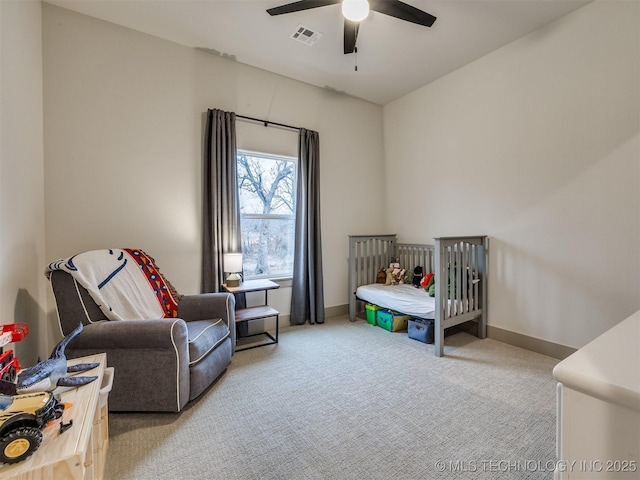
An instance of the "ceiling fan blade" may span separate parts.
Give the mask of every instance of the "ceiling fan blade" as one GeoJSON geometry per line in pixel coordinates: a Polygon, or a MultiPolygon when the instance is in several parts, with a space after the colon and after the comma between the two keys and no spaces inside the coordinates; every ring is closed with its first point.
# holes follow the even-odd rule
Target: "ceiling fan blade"
{"type": "Polygon", "coordinates": [[[354,52],[356,46],[356,42],[359,28],[359,22],[355,22],[345,19],[344,22],[344,54],[348,54],[354,52]]]}
{"type": "Polygon", "coordinates": [[[369,0],[370,9],[393,17],[424,26],[431,27],[435,21],[436,17],[401,1],[397,0],[369,0]]]}
{"type": "Polygon", "coordinates": [[[302,0],[291,3],[268,9],[267,8],[267,13],[273,16],[301,11],[325,6],[340,3],[342,0],[302,0]]]}

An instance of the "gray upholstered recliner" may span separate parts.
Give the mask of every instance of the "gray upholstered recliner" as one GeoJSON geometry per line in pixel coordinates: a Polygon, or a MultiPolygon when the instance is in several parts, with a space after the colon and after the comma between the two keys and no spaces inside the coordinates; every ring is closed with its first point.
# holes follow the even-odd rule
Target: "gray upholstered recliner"
{"type": "Polygon", "coordinates": [[[215,293],[183,296],[178,303],[178,318],[146,319],[109,321],[89,294],[69,273],[60,270],[51,272],[49,277],[55,298],[61,330],[65,336],[82,321],[84,330],[66,349],[67,358],[73,358],[106,351],[108,365],[115,367],[113,386],[108,403],[110,411],[168,411],[179,412],[187,402],[196,398],[224,372],[231,360],[235,345],[235,298],[229,293],[215,293]]]}

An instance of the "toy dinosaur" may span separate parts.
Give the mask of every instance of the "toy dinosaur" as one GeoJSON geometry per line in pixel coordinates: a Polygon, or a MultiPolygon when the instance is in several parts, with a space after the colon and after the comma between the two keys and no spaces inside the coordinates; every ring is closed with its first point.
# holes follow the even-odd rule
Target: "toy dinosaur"
{"type": "Polygon", "coordinates": [[[97,379],[97,376],[67,377],[68,373],[82,372],[97,367],[99,363],[89,363],[67,366],[67,360],[64,352],[68,344],[81,333],[83,326],[81,322],[75,329],[61,340],[53,350],[51,356],[46,360],[38,363],[32,367],[26,368],[19,373],[15,384],[11,382],[0,380],[0,393],[12,395],[28,393],[38,391],[52,391],[59,386],[78,387],[89,383],[97,379]]]}

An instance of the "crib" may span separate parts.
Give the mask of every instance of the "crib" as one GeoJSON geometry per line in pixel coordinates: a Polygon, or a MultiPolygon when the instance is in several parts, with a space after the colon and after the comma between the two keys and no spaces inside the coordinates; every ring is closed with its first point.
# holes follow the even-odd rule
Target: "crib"
{"type": "Polygon", "coordinates": [[[477,337],[486,338],[489,240],[487,236],[435,237],[435,245],[398,243],[396,234],[379,235],[349,235],[349,320],[355,321],[359,302],[365,301],[406,314],[434,320],[434,344],[436,356],[444,356],[444,333],[446,329],[469,321],[477,322],[477,337]],[[406,285],[390,285],[375,289],[376,276],[380,269],[388,266],[391,260],[398,261],[402,268],[412,271],[415,266],[422,266],[425,272],[435,272],[435,297],[430,297],[425,291],[406,285]],[[409,310],[409,296],[411,296],[411,312],[402,310],[409,310]],[[384,288],[385,297],[379,296],[384,288]],[[416,296],[419,302],[415,303],[416,296]]]}

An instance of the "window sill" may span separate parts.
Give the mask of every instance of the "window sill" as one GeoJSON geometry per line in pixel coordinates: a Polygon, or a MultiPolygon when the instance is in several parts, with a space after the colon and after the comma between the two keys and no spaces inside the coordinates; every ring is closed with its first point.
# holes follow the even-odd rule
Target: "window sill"
{"type": "Polygon", "coordinates": [[[290,277],[253,277],[249,278],[246,278],[246,280],[250,280],[267,279],[272,281],[276,283],[281,287],[291,287],[292,285],[292,278],[290,277]]]}

